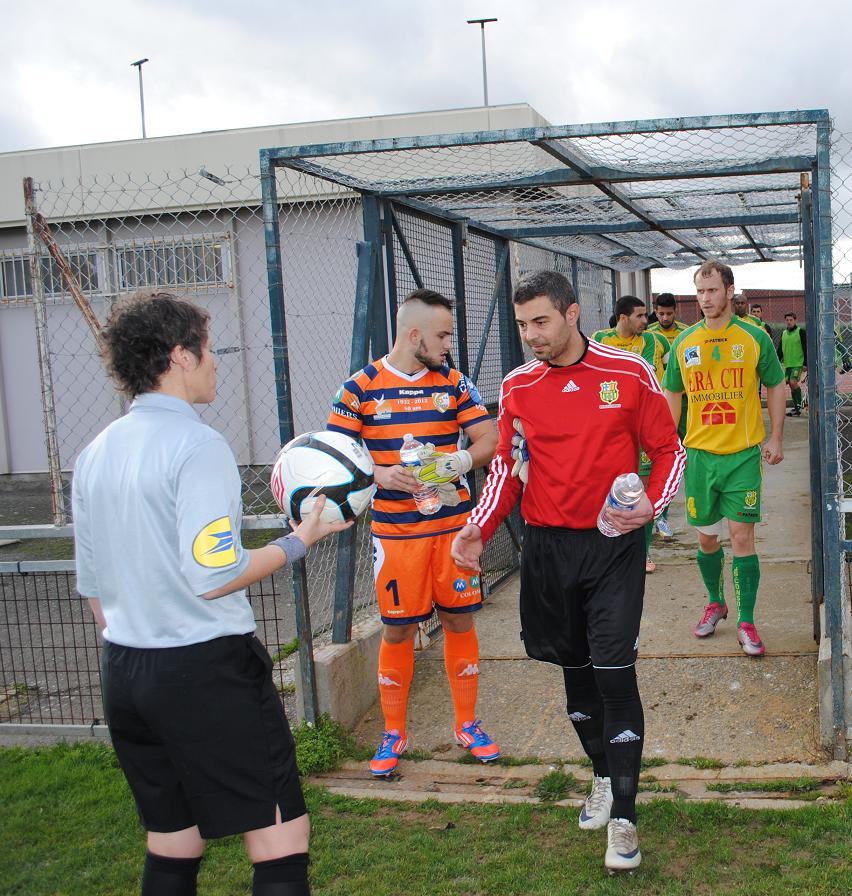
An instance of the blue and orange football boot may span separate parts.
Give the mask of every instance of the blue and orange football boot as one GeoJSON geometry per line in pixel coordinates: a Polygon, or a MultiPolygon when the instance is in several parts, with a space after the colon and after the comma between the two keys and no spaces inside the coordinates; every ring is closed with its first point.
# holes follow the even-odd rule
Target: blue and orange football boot
{"type": "Polygon", "coordinates": [[[372,775],[378,777],[388,776],[396,769],[400,755],[404,752],[408,744],[407,740],[396,728],[383,732],[382,740],[369,764],[369,768],[372,775]]]}
{"type": "Polygon", "coordinates": [[[462,728],[453,732],[457,743],[467,748],[473,756],[482,762],[490,762],[500,757],[500,748],[487,734],[482,728],[480,721],[477,720],[463,724],[462,728]]]}

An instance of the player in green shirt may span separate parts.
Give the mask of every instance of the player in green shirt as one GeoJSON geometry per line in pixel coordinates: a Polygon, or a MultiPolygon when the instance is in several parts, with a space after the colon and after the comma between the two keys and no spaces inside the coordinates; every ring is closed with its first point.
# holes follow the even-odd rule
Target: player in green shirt
{"type": "Polygon", "coordinates": [[[799,384],[803,372],[807,366],[807,353],[805,332],[797,323],[796,313],[790,312],[785,315],[785,329],[782,333],[777,350],[779,359],[784,367],[784,374],[785,382],[789,385],[793,402],[793,409],[787,413],[788,418],[801,416],[802,392],[799,384]]]}
{"type": "MultiPolygon", "coordinates": [[[[662,336],[649,332],[647,321],[647,310],[644,302],[636,296],[626,294],[617,301],[614,311],[616,322],[614,327],[593,333],[592,338],[597,342],[641,355],[652,367],[658,379],[662,379],[664,368],[664,356],[668,354],[669,344],[662,336]]],[[[653,573],[657,568],[649,553],[654,522],[650,521],[645,527],[646,563],[646,573],[653,573]]],[[[639,474],[646,483],[651,471],[651,460],[640,447],[639,474]]]]}
{"type": "MultiPolygon", "coordinates": [[[[672,293],[664,292],[657,295],[654,308],[658,320],[648,326],[648,332],[663,336],[669,344],[663,358],[664,366],[668,363],[669,353],[671,346],[679,335],[689,326],[676,318],[676,300],[672,293]]],[[[665,538],[672,538],[674,534],[668,521],[669,504],[656,521],[656,527],[661,536],[665,538]]],[[[685,435],[686,417],[686,399],[684,395],[681,419],[678,429],[678,434],[682,441],[685,435]]]]}
{"type": "Polygon", "coordinates": [[[766,651],[754,625],[754,610],[760,577],[760,565],[755,550],[754,525],[760,521],[761,459],[773,466],[783,460],[784,375],[766,330],[733,314],[734,278],[730,266],[708,259],[695,273],[696,291],[704,319],[682,333],[672,347],[663,385],[675,423],[679,421],[683,393],[688,397],[687,430],[683,443],[687,450],[685,482],[688,521],[698,530],[698,565],[709,596],[702,618],[694,630],[695,637],[708,637],[728,614],[723,591],[724,552],[719,540],[726,519],[733,552],[733,580],[738,612],[737,638],[748,656],[762,656],[766,651]],[[767,386],[767,405],[773,432],[762,446],[765,431],[757,384],[762,381],[767,386]]]}

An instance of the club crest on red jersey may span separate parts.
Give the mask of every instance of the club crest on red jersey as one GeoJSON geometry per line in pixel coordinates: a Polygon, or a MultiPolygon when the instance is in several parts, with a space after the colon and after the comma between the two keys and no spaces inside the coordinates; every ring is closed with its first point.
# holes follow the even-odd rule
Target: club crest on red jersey
{"type": "Polygon", "coordinates": [[[606,404],[613,404],[618,400],[619,396],[618,381],[606,381],[600,383],[600,400],[606,404]]]}

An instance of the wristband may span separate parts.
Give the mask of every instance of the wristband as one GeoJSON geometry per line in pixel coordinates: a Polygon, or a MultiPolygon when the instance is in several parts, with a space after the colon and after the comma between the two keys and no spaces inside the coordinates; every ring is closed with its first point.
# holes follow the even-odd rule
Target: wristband
{"type": "Polygon", "coordinates": [[[280,537],[270,542],[270,544],[274,545],[280,549],[285,553],[286,561],[292,564],[301,559],[306,555],[307,549],[302,539],[293,533],[280,537]]]}

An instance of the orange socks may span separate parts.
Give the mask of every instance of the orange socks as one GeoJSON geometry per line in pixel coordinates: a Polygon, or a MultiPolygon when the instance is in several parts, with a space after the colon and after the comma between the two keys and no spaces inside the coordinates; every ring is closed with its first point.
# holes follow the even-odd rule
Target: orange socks
{"type": "Polygon", "coordinates": [[[406,718],[409,693],[414,671],[414,641],[410,640],[397,644],[389,643],[382,638],[379,651],[378,674],[380,701],[385,720],[385,731],[397,729],[404,738],[406,730],[406,718]]]}
{"type": "Polygon", "coordinates": [[[455,729],[460,730],[463,723],[474,721],[476,717],[476,707],[479,673],[479,658],[478,639],[474,627],[467,632],[457,633],[444,629],[444,650],[445,666],[449,682],[455,713],[455,729]]]}

